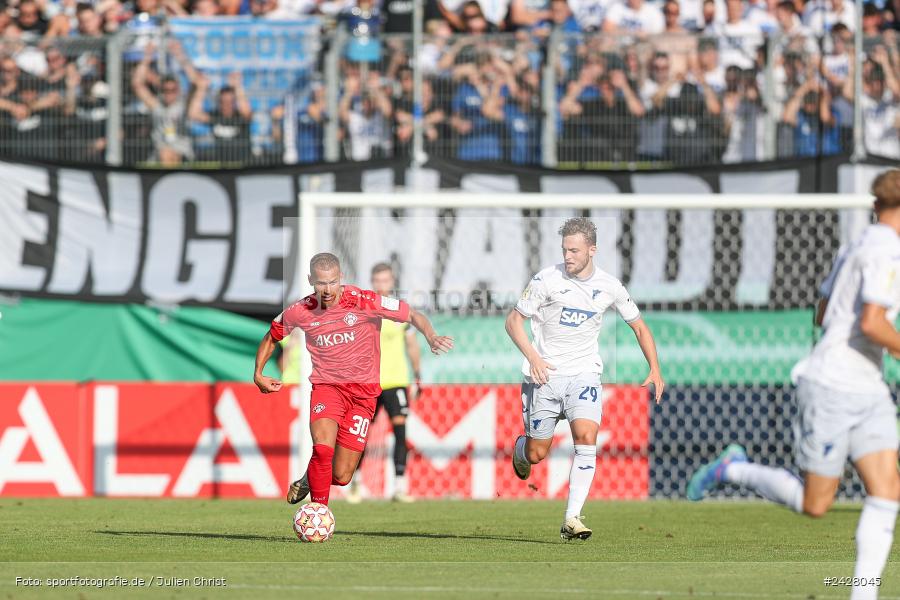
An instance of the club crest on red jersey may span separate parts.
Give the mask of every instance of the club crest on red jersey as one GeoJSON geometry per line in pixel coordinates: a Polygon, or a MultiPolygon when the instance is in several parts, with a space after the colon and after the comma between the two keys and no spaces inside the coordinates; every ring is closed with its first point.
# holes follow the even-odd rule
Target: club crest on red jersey
{"type": "Polygon", "coordinates": [[[344,316],[343,320],[348,326],[352,326],[356,324],[359,319],[354,313],[348,313],[344,316]]]}

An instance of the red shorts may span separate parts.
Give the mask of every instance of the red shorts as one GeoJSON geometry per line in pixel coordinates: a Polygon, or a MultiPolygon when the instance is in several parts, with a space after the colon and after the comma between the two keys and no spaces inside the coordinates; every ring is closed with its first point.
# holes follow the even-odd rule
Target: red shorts
{"type": "Polygon", "coordinates": [[[362,397],[354,395],[354,391],[340,385],[328,384],[313,384],[310,403],[310,422],[325,418],[331,419],[338,422],[337,445],[361,453],[365,448],[369,426],[375,412],[377,397],[362,397]]]}

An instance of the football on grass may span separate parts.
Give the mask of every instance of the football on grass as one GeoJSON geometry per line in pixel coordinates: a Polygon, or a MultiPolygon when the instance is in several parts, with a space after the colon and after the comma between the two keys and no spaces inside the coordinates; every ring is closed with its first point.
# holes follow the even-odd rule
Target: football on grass
{"type": "Polygon", "coordinates": [[[303,542],[325,542],[333,536],[335,528],[335,520],[333,514],[326,505],[319,503],[308,503],[301,507],[294,515],[294,530],[298,538],[303,542]]]}

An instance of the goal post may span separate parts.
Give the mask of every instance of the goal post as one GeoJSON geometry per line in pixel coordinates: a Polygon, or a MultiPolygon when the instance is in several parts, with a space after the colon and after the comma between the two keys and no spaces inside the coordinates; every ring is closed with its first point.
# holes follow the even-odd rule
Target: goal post
{"type": "MultiPolygon", "coordinates": [[[[504,483],[501,461],[514,431],[521,428],[521,412],[508,414],[518,399],[521,357],[504,332],[503,321],[535,271],[559,261],[558,227],[571,216],[589,216],[598,228],[597,266],[622,280],[656,335],[669,390],[665,404],[651,407],[639,386],[647,368],[630,331],[613,313],[606,316],[600,342],[608,389],[604,398],[604,465],[598,469],[600,497],[680,497],[685,476],[732,441],[744,443],[755,459],[765,464],[791,466],[792,366],[810,349],[816,336],[811,317],[817,287],[827,274],[836,251],[871,222],[871,197],[865,194],[609,194],[481,193],[451,191],[415,193],[300,193],[295,290],[305,290],[310,257],[326,250],[339,256],[346,282],[368,288],[371,265],[386,261],[396,268],[405,299],[428,314],[441,332],[453,335],[458,345],[450,355],[435,358],[423,351],[423,376],[432,393],[408,427],[417,462],[411,466],[415,495],[520,496],[531,493],[504,483]],[[480,436],[491,436],[496,450],[479,449],[472,444],[480,436]],[[493,418],[493,429],[478,429],[493,418]],[[427,411],[430,402],[442,409],[427,411]],[[464,467],[453,461],[465,456],[464,467]]],[[[375,495],[390,486],[390,452],[382,449],[363,475],[375,495]]],[[[561,463],[547,466],[540,497],[558,497],[563,487],[561,463]]],[[[861,492],[853,479],[841,491],[850,497],[861,492]]],[[[389,446],[387,427],[378,433],[389,446]]],[[[887,374],[892,381],[898,374],[892,365],[887,374]]],[[[561,446],[570,442],[559,429],[561,446]]]]}

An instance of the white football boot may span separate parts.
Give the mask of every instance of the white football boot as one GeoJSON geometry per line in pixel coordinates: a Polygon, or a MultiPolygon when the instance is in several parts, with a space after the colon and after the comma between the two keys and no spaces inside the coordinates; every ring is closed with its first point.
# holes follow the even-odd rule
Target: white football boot
{"type": "Polygon", "coordinates": [[[391,499],[395,502],[404,503],[410,503],[414,502],[414,498],[408,494],[408,482],[406,476],[397,476],[395,479],[394,488],[394,492],[391,499]]]}
{"type": "Polygon", "coordinates": [[[358,479],[361,476],[356,472],[347,487],[346,501],[350,504],[357,504],[361,503],[363,499],[361,491],[361,486],[358,479]]]}
{"type": "Polygon", "coordinates": [[[306,473],[302,478],[293,482],[289,488],[286,498],[287,502],[291,504],[296,504],[306,498],[310,491],[306,473]]]}
{"type": "Polygon", "coordinates": [[[584,517],[574,516],[566,519],[562,525],[560,531],[560,535],[562,539],[567,540],[577,539],[586,540],[592,535],[592,530],[584,525],[581,519],[584,517]]]}

